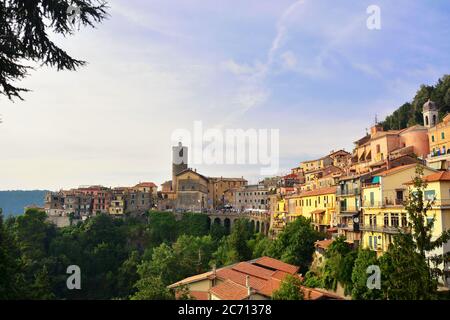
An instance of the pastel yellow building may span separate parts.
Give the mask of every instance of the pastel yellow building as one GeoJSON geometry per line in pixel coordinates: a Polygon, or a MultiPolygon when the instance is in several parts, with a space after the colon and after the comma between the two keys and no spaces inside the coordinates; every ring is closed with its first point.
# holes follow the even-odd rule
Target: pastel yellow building
{"type": "MultiPolygon", "coordinates": [[[[430,148],[430,154],[427,159],[427,162],[430,167],[437,169],[442,169],[446,170],[449,168],[450,158],[450,114],[443,118],[442,122],[433,125],[432,119],[429,123],[428,135],[430,148]]],[[[438,111],[437,107],[432,101],[428,101],[424,107],[424,115],[429,118],[433,119],[433,118],[437,119],[438,111]],[[426,106],[428,111],[425,113],[425,108],[426,106]]]]}
{"type": "MultiPolygon", "coordinates": [[[[434,225],[432,231],[432,240],[434,240],[442,234],[442,232],[450,229],[450,171],[442,171],[423,177],[427,184],[424,193],[424,198],[431,202],[431,209],[427,213],[428,219],[435,218],[434,225]]],[[[442,255],[450,251],[450,240],[441,247],[434,250],[430,255],[442,255]]],[[[410,190],[414,192],[414,187],[412,183],[408,183],[410,190]]],[[[450,279],[445,279],[444,283],[450,284],[450,279]]],[[[449,267],[442,264],[438,267],[442,268],[449,267]]]]}
{"type": "Polygon", "coordinates": [[[268,198],[269,200],[269,212],[271,217],[270,226],[270,237],[274,238],[284,229],[286,225],[287,215],[287,201],[281,195],[277,194],[270,194],[268,198]]]}
{"type": "Polygon", "coordinates": [[[316,230],[323,232],[325,232],[336,224],[336,187],[329,187],[303,192],[298,195],[293,195],[288,198],[288,212],[287,221],[290,222],[294,221],[297,217],[302,216],[306,218],[310,218],[316,230]]]}
{"type": "MultiPolygon", "coordinates": [[[[378,174],[374,174],[370,183],[364,183],[362,189],[362,222],[360,229],[362,232],[362,246],[377,252],[378,256],[387,250],[390,244],[393,240],[393,236],[401,230],[408,231],[407,216],[404,205],[408,195],[408,189],[405,183],[412,181],[416,174],[416,164],[411,164],[390,169],[378,174]]],[[[425,176],[436,172],[432,168],[423,167],[425,176]]]]}
{"type": "Polygon", "coordinates": [[[117,188],[113,190],[113,193],[110,206],[109,209],[109,214],[114,215],[123,215],[125,211],[126,201],[125,202],[125,197],[126,189],[124,188],[117,188]]]}

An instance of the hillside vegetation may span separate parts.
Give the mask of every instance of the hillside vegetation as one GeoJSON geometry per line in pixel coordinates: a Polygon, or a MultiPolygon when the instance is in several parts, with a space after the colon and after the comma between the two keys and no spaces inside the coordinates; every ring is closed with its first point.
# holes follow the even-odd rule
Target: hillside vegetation
{"type": "Polygon", "coordinates": [[[417,124],[423,125],[423,118],[422,111],[423,105],[429,98],[439,106],[439,119],[441,120],[450,110],[450,75],[445,75],[441,78],[440,78],[434,86],[422,85],[419,89],[411,102],[406,102],[390,115],[386,117],[385,121],[381,122],[385,130],[393,130],[402,129],[417,124]]]}

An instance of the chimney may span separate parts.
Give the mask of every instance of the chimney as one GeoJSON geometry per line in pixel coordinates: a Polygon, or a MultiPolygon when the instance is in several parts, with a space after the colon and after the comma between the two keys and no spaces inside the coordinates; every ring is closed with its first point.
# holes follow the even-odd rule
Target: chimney
{"type": "Polygon", "coordinates": [[[371,136],[373,137],[376,133],[381,132],[383,131],[383,127],[381,125],[377,124],[371,127],[371,136]]]}
{"type": "Polygon", "coordinates": [[[250,277],[248,274],[246,277],[246,285],[249,298],[250,297],[252,292],[250,284],[250,277]]]}

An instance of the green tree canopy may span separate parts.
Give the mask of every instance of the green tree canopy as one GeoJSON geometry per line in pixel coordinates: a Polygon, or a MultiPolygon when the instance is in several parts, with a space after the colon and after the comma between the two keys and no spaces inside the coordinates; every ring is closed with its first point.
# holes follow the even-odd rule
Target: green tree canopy
{"type": "Polygon", "coordinates": [[[296,276],[291,275],[287,275],[283,280],[278,290],[274,292],[272,296],[272,300],[303,300],[304,297],[301,285],[301,280],[296,276]]]}
{"type": "Polygon", "coordinates": [[[36,0],[32,1],[26,0],[5,0],[0,2],[0,94],[6,95],[10,99],[15,97],[21,99],[20,93],[28,90],[14,85],[14,81],[22,79],[27,75],[31,67],[23,62],[37,62],[47,66],[54,67],[58,70],[75,70],[86,63],[72,57],[50,39],[49,32],[66,36],[71,35],[75,32],[70,20],[71,14],[69,6],[73,5],[79,8],[80,13],[77,18],[81,26],[93,26],[106,18],[106,2],[98,0],[36,0]]]}

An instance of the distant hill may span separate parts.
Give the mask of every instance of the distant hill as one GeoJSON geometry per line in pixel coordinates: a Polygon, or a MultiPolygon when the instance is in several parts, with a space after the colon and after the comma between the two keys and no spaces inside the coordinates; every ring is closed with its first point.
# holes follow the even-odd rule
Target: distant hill
{"type": "Polygon", "coordinates": [[[6,216],[11,215],[18,215],[23,214],[25,206],[30,205],[44,206],[44,198],[47,191],[43,190],[34,190],[32,191],[0,191],[0,206],[3,210],[3,214],[6,216]]]}
{"type": "Polygon", "coordinates": [[[439,109],[439,115],[440,121],[448,113],[450,112],[450,75],[445,75],[433,86],[422,85],[418,90],[412,101],[405,103],[385,119],[381,124],[385,130],[395,130],[407,128],[407,127],[418,124],[423,125],[423,118],[422,111],[424,103],[429,99],[430,99],[436,103],[439,109]]]}

